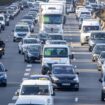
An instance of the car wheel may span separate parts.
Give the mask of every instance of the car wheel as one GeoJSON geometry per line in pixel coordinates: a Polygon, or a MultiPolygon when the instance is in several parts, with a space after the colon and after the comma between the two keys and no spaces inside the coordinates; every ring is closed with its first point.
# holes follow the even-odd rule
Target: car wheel
{"type": "Polygon", "coordinates": [[[2,86],[5,87],[7,86],[7,83],[3,83],[2,86]]]}
{"type": "Polygon", "coordinates": [[[75,88],[75,91],[79,91],[79,88],[75,88]]]}
{"type": "Polygon", "coordinates": [[[19,49],[18,53],[21,54],[21,51],[19,49]]]}
{"type": "Polygon", "coordinates": [[[42,75],[45,75],[47,73],[45,72],[47,71],[43,70],[41,71],[42,75]]]}
{"type": "Polygon", "coordinates": [[[81,43],[81,46],[85,45],[83,44],[85,43],[81,43]]]}
{"type": "Polygon", "coordinates": [[[5,27],[3,25],[2,30],[5,30],[5,27]]]}
{"type": "Polygon", "coordinates": [[[103,94],[103,92],[101,95],[101,101],[104,101],[105,96],[104,98],[103,94]]]}
{"type": "Polygon", "coordinates": [[[0,60],[2,57],[2,55],[0,55],[0,60]]]}
{"type": "Polygon", "coordinates": [[[96,59],[92,58],[92,61],[95,62],[95,60],[96,59]]]}

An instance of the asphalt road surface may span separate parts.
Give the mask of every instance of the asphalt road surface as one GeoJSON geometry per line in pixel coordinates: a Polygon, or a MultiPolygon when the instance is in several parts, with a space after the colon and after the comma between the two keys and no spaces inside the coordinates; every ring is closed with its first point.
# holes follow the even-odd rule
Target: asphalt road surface
{"type": "MultiPolygon", "coordinates": [[[[70,90],[56,90],[55,103],[55,105],[105,105],[105,102],[101,102],[101,82],[100,84],[98,80],[100,77],[100,73],[97,69],[96,63],[93,63],[91,59],[91,54],[92,53],[88,52],[88,45],[81,46],[80,43],[80,33],[78,27],[78,21],[77,21],[74,13],[70,13],[67,17],[66,23],[64,27],[65,38],[72,47],[72,50],[74,54],[74,58],[72,61],[73,64],[77,66],[77,70],[81,73],[79,74],[80,82],[80,88],[79,92],[77,92],[70,90]]],[[[7,29],[1,33],[0,32],[0,36],[6,43],[6,53],[0,61],[4,63],[5,66],[8,70],[8,83],[7,87],[0,87],[0,105],[13,105],[11,104],[16,102],[17,96],[15,96],[15,93],[19,87],[22,80],[27,79],[31,74],[40,73],[41,71],[41,64],[37,63],[34,63],[30,64],[24,63],[23,55],[19,55],[18,52],[18,43],[14,43],[13,40],[13,34],[12,30],[13,30],[16,23],[21,19],[23,15],[27,13],[28,9],[24,9],[26,10],[21,11],[19,15],[12,21],[10,21],[10,26],[5,28],[7,29]]],[[[37,24],[34,31],[37,32],[38,28],[37,24]]]]}

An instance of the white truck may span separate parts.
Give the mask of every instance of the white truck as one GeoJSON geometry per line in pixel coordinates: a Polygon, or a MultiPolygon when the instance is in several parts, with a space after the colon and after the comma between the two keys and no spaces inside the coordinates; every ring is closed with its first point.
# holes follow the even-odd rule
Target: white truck
{"type": "Polygon", "coordinates": [[[46,44],[45,46],[44,44],[42,55],[42,74],[44,74],[48,73],[48,70],[49,72],[52,68],[52,64],[70,64],[71,60],[72,58],[73,60],[73,55],[69,46],[67,45],[53,44],[46,44]]]}
{"type": "Polygon", "coordinates": [[[85,19],[85,21],[84,19],[82,23],[81,30],[80,39],[81,45],[87,44],[89,39],[90,33],[91,31],[100,30],[101,30],[101,26],[99,20],[95,19],[85,19]]]}
{"type": "Polygon", "coordinates": [[[64,17],[64,8],[62,3],[55,3],[51,2],[53,3],[41,3],[40,5],[40,9],[39,22],[40,30],[41,32],[52,33],[58,33],[62,34],[63,33],[63,29],[64,17]]]}

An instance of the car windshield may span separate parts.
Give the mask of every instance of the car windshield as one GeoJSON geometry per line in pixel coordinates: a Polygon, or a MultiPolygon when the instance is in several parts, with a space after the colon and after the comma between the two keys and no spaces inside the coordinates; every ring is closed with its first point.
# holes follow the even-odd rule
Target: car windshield
{"type": "Polygon", "coordinates": [[[100,51],[105,51],[105,45],[99,45],[95,47],[93,51],[94,52],[97,54],[100,54],[102,52],[100,51]]]}
{"type": "Polygon", "coordinates": [[[91,39],[101,40],[105,40],[105,33],[95,33],[91,34],[91,39]]]}
{"type": "Polygon", "coordinates": [[[68,57],[68,49],[66,48],[52,47],[50,48],[45,48],[44,51],[44,56],[47,57],[68,57]]]}
{"type": "Polygon", "coordinates": [[[33,17],[31,16],[24,16],[23,19],[33,19],[33,17]]]}
{"type": "Polygon", "coordinates": [[[24,39],[24,44],[34,44],[39,42],[35,39],[24,39]]]}
{"type": "Polygon", "coordinates": [[[53,40],[63,40],[63,39],[62,35],[49,35],[50,39],[53,40]]]}
{"type": "Polygon", "coordinates": [[[44,24],[62,24],[62,16],[60,15],[44,15],[44,24]]]}
{"type": "Polygon", "coordinates": [[[83,29],[84,32],[94,31],[95,30],[99,30],[99,26],[84,26],[83,29]]]}
{"type": "Polygon", "coordinates": [[[28,27],[22,26],[17,26],[15,29],[16,32],[29,32],[29,31],[28,27]]]}
{"type": "Polygon", "coordinates": [[[22,86],[21,95],[49,95],[49,92],[48,87],[49,89],[48,85],[24,85],[22,86]]]}
{"type": "Polygon", "coordinates": [[[101,53],[100,58],[105,58],[105,53],[101,53]]]}
{"type": "Polygon", "coordinates": [[[0,17],[0,20],[3,20],[3,17],[0,17]]]}
{"type": "Polygon", "coordinates": [[[53,68],[53,73],[56,74],[74,74],[73,68],[74,69],[72,66],[56,66],[54,67],[53,68]]]}
{"type": "Polygon", "coordinates": [[[28,50],[31,52],[35,52],[40,50],[40,46],[31,46],[33,47],[29,46],[28,50]]]}

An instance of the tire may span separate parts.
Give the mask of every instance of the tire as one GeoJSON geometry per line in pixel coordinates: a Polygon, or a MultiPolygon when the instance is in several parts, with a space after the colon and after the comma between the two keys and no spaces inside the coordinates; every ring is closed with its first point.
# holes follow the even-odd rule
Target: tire
{"type": "Polygon", "coordinates": [[[5,27],[3,25],[2,30],[5,30],[5,27]]]}
{"type": "Polygon", "coordinates": [[[47,73],[46,74],[45,70],[43,70],[41,71],[42,75],[46,75],[47,73]]]}
{"type": "Polygon", "coordinates": [[[85,45],[83,44],[85,43],[81,43],[81,46],[85,45]]]}
{"type": "Polygon", "coordinates": [[[2,57],[2,55],[0,55],[0,60],[2,57]]]}
{"type": "Polygon", "coordinates": [[[92,50],[90,46],[89,48],[89,52],[92,52],[92,50]]]}
{"type": "Polygon", "coordinates": [[[103,93],[101,93],[101,101],[105,101],[104,100],[105,96],[104,98],[103,93]]]}
{"type": "Polygon", "coordinates": [[[7,86],[7,83],[3,83],[2,86],[5,87],[7,86]]]}
{"type": "Polygon", "coordinates": [[[75,91],[79,91],[79,88],[75,88],[75,91]]]}
{"type": "Polygon", "coordinates": [[[18,53],[21,54],[21,51],[19,49],[18,53]]]}

